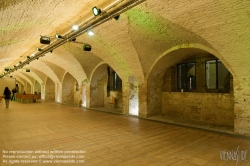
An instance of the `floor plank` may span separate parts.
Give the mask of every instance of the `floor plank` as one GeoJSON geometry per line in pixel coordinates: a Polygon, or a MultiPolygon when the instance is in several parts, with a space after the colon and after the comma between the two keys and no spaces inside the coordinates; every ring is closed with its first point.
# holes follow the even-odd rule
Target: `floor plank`
{"type": "MultiPolygon", "coordinates": [[[[59,151],[80,150],[84,151],[84,161],[84,165],[96,166],[110,166],[114,165],[127,166],[154,166],[183,165],[187,166],[204,165],[212,166],[236,165],[236,161],[232,160],[223,161],[220,157],[220,151],[235,151],[237,150],[250,152],[250,139],[246,137],[241,137],[228,134],[198,129],[143,119],[104,112],[69,106],[51,102],[23,104],[12,102],[7,110],[4,105],[0,105],[0,135],[1,165],[10,165],[10,163],[3,163],[3,161],[9,161],[13,159],[6,159],[4,151],[30,150],[35,152],[39,150],[48,151],[61,150],[59,151]]],[[[237,165],[250,165],[250,156],[248,152],[246,156],[249,161],[239,161],[237,165]]],[[[41,164],[24,164],[20,163],[17,165],[43,165],[41,164]]],[[[62,165],[54,163],[44,165],[62,165]]],[[[49,161],[54,161],[57,159],[45,159],[49,161]]],[[[19,161],[23,158],[14,158],[19,161]]],[[[72,165],[83,165],[83,164],[69,164],[72,165]]],[[[47,155],[52,153],[41,153],[47,155]]],[[[32,156],[40,157],[38,154],[32,156]]]]}

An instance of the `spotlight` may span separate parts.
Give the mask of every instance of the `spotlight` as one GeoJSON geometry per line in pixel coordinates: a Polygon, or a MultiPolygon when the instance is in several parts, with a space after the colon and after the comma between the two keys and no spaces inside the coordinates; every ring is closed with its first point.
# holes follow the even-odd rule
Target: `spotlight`
{"type": "Polygon", "coordinates": [[[86,51],[91,51],[92,47],[90,46],[92,45],[86,44],[83,45],[83,50],[86,51]]]}
{"type": "Polygon", "coordinates": [[[45,36],[41,36],[40,41],[41,44],[50,44],[50,37],[45,36]]]}
{"type": "Polygon", "coordinates": [[[78,25],[73,25],[72,28],[73,30],[77,31],[79,29],[78,25]]]}
{"type": "Polygon", "coordinates": [[[55,35],[57,39],[63,39],[62,35],[57,34],[55,35]]]}
{"type": "Polygon", "coordinates": [[[54,50],[50,50],[50,53],[54,52],[52,51],[54,50]]]}
{"type": "Polygon", "coordinates": [[[19,61],[19,65],[20,64],[23,62],[19,61]]]}
{"type": "Polygon", "coordinates": [[[26,69],[26,72],[30,72],[30,69],[26,69]]]}
{"type": "Polygon", "coordinates": [[[92,13],[93,11],[94,16],[96,16],[100,14],[101,14],[101,9],[100,9],[95,6],[95,7],[92,8],[92,13]]]}
{"type": "Polygon", "coordinates": [[[36,55],[34,54],[30,55],[33,57],[36,55]]]}
{"type": "Polygon", "coordinates": [[[13,67],[16,68],[15,64],[13,67]]]}
{"type": "Polygon", "coordinates": [[[30,59],[30,56],[26,56],[27,59],[30,59]]]}
{"type": "Polygon", "coordinates": [[[11,70],[9,68],[5,68],[5,71],[9,72],[7,71],[11,70]]]}
{"type": "Polygon", "coordinates": [[[38,60],[39,58],[40,57],[35,58],[38,60]]]}
{"type": "Polygon", "coordinates": [[[115,20],[119,20],[120,16],[121,15],[118,15],[114,17],[115,20]]]}
{"type": "Polygon", "coordinates": [[[88,35],[93,36],[94,36],[94,32],[90,30],[88,31],[88,35]]]}
{"type": "Polygon", "coordinates": [[[42,51],[42,49],[37,47],[36,49],[38,52],[42,51]]]}

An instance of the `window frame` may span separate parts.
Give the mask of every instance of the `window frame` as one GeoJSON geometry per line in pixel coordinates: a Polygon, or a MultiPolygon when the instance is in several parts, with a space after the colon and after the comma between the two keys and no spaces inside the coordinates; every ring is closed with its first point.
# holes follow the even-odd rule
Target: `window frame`
{"type": "Polygon", "coordinates": [[[122,91],[122,80],[119,76],[114,70],[112,73],[112,86],[111,90],[114,91],[122,91]],[[120,82],[121,86],[118,85],[120,82]],[[116,74],[116,78],[115,80],[115,76],[116,74]]]}
{"type": "MultiPolygon", "coordinates": [[[[220,59],[209,59],[209,60],[205,60],[205,88],[208,90],[212,90],[210,91],[215,90],[223,90],[221,91],[227,90],[223,88],[219,88],[219,78],[218,80],[219,76],[218,65],[218,61],[219,61],[224,65],[220,59]],[[207,85],[207,71],[206,73],[207,67],[206,69],[207,65],[207,62],[209,61],[216,61],[216,87],[214,88],[208,88],[207,85]]],[[[228,71],[230,75],[230,71],[225,67],[228,71]]],[[[230,86],[229,89],[230,91],[230,86]]]]}
{"type": "MultiPolygon", "coordinates": [[[[176,78],[177,82],[176,80],[177,84],[177,89],[180,90],[182,89],[186,91],[195,91],[197,88],[197,75],[196,77],[197,72],[196,69],[197,71],[196,62],[194,61],[189,61],[191,62],[186,62],[177,64],[177,65],[176,69],[177,68],[176,72],[177,70],[176,78]],[[185,74],[185,78],[187,78],[187,65],[190,64],[194,64],[195,68],[195,80],[194,85],[195,83],[195,87],[192,89],[187,88],[187,84],[185,88],[179,88],[179,65],[185,65],[185,71],[186,69],[185,74]]],[[[187,80],[184,81],[187,83],[187,80]]]]}

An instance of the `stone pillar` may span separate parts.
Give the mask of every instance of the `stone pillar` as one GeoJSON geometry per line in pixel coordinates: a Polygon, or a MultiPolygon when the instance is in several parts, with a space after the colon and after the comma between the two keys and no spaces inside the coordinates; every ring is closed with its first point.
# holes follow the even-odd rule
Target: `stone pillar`
{"type": "Polygon", "coordinates": [[[129,114],[131,115],[138,116],[139,114],[139,106],[138,91],[138,82],[135,77],[129,77],[130,88],[129,92],[130,90],[129,95],[129,114]]]}
{"type": "Polygon", "coordinates": [[[250,136],[250,78],[234,78],[234,96],[235,100],[234,111],[234,118],[235,116],[234,123],[234,132],[237,134],[243,135],[250,136]]]}
{"type": "Polygon", "coordinates": [[[138,87],[139,89],[139,117],[146,118],[147,118],[147,96],[148,98],[147,93],[147,83],[145,82],[143,83],[139,83],[138,87]]]}
{"type": "Polygon", "coordinates": [[[61,83],[56,83],[55,94],[55,101],[61,103],[62,103],[62,87],[61,83]]]}
{"type": "Polygon", "coordinates": [[[129,114],[129,97],[130,93],[129,95],[130,90],[130,86],[128,85],[131,85],[127,82],[125,82],[127,83],[123,82],[122,87],[122,95],[123,101],[122,110],[122,114],[127,115],[129,114]]]}
{"type": "Polygon", "coordinates": [[[80,96],[81,104],[82,107],[86,107],[87,105],[86,95],[87,93],[86,94],[87,88],[87,83],[85,82],[83,82],[82,81],[80,90],[81,94],[80,96]]]}
{"type": "Polygon", "coordinates": [[[90,107],[90,103],[91,95],[90,97],[91,92],[91,88],[89,87],[91,87],[89,82],[87,82],[86,85],[86,107],[89,108],[90,107]]]}

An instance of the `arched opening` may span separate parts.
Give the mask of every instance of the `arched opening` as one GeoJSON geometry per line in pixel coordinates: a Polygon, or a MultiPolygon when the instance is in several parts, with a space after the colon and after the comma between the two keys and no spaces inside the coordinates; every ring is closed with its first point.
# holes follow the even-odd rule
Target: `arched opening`
{"type": "Polygon", "coordinates": [[[44,99],[47,100],[55,101],[55,84],[48,76],[46,81],[45,88],[45,94],[44,99]]]}
{"type": "Polygon", "coordinates": [[[109,109],[107,110],[114,112],[122,112],[123,103],[122,92],[122,80],[113,68],[106,64],[102,64],[95,70],[92,76],[90,86],[90,107],[95,108],[102,108],[105,110],[109,109]],[[112,98],[114,102],[112,104],[112,98]]]}
{"type": "Polygon", "coordinates": [[[71,74],[67,73],[66,73],[63,80],[62,87],[62,103],[65,103],[75,105],[78,103],[79,96],[80,92],[78,91],[76,91],[76,86],[77,82],[76,80],[71,74]]]}
{"type": "Polygon", "coordinates": [[[171,52],[163,57],[157,62],[148,78],[148,116],[149,118],[161,120],[173,123],[188,125],[201,128],[212,128],[215,130],[226,130],[232,133],[234,125],[234,110],[233,81],[233,77],[221,61],[216,57],[208,52],[195,48],[183,48],[171,52]]]}

